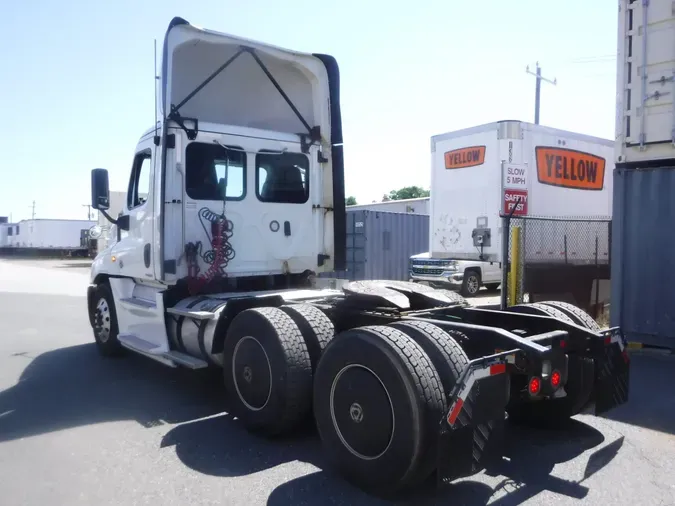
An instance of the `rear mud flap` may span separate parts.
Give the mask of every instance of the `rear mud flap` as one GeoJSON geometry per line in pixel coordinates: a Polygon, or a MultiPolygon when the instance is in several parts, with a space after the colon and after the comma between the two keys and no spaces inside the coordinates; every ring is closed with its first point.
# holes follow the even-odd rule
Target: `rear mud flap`
{"type": "Polygon", "coordinates": [[[626,351],[626,342],[618,327],[603,332],[604,345],[600,359],[596,361],[595,374],[595,383],[593,396],[595,407],[594,411],[596,415],[605,413],[627,402],[629,390],[630,359],[626,351]]]}
{"type": "Polygon", "coordinates": [[[459,478],[476,474],[502,458],[503,451],[505,416],[505,407],[509,397],[509,376],[504,373],[506,368],[505,361],[494,364],[470,372],[463,384],[463,388],[457,388],[451,399],[449,414],[441,421],[438,448],[437,474],[439,484],[446,484],[459,478]]]}

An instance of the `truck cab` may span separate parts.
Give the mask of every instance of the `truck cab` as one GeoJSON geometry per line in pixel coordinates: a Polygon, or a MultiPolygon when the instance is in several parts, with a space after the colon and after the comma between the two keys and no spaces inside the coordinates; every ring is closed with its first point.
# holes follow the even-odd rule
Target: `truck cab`
{"type": "MultiPolygon", "coordinates": [[[[95,259],[91,282],[102,276],[115,276],[163,289],[191,277],[226,273],[230,285],[246,288],[246,278],[272,277],[268,284],[274,285],[280,277],[292,277],[295,284],[302,276],[339,267],[344,246],[344,210],[341,135],[338,99],[337,67],[331,56],[305,55],[195,27],[178,17],[171,22],[164,41],[162,73],[157,92],[159,121],[141,136],[133,153],[124,212],[110,220],[120,231],[119,240],[95,259]]],[[[98,169],[92,173],[93,196],[97,208],[105,213],[108,204],[107,171],[98,169]]]]}
{"type": "Polygon", "coordinates": [[[459,291],[464,297],[472,297],[478,295],[480,288],[484,286],[489,290],[496,290],[500,286],[502,278],[502,270],[499,262],[479,261],[455,259],[443,259],[431,258],[430,252],[425,252],[410,257],[409,264],[409,281],[430,286],[436,288],[444,288],[459,291]]]}

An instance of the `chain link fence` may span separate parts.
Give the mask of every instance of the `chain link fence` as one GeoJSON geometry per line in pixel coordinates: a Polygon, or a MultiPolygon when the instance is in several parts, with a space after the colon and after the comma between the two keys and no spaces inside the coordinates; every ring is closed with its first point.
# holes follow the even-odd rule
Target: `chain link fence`
{"type": "Polygon", "coordinates": [[[611,219],[561,219],[530,217],[504,217],[504,230],[508,243],[508,260],[503,278],[507,305],[545,300],[547,295],[556,295],[559,299],[564,296],[581,307],[592,308],[598,301],[593,301],[591,292],[594,285],[596,300],[599,292],[596,281],[609,278],[611,231],[611,219]]]}

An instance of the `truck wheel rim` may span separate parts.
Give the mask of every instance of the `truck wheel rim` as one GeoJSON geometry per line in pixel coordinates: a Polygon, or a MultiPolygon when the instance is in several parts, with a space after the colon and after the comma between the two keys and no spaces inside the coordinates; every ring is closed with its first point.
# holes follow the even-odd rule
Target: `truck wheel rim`
{"type": "Polygon", "coordinates": [[[332,383],[330,394],[330,411],[333,424],[337,435],[345,448],[356,457],[363,460],[376,460],[386,453],[392,443],[395,427],[395,416],[391,397],[384,383],[370,368],[357,364],[350,364],[339,371],[332,383]]]}
{"type": "Polygon", "coordinates": [[[97,307],[97,332],[100,341],[104,343],[108,341],[111,331],[111,318],[110,309],[106,299],[103,298],[99,300],[97,307]]]}
{"type": "Polygon", "coordinates": [[[477,276],[473,275],[472,275],[468,277],[467,284],[468,291],[473,294],[477,293],[478,289],[479,289],[477,276]]]}
{"type": "Polygon", "coordinates": [[[270,361],[265,349],[257,339],[251,336],[246,336],[237,342],[233,353],[231,367],[235,388],[238,396],[242,403],[251,411],[260,411],[268,404],[272,390],[272,375],[270,361]]]}

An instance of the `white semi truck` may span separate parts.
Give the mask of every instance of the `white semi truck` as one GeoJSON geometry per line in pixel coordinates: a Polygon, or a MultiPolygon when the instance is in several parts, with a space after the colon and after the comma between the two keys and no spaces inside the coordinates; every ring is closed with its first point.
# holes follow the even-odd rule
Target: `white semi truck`
{"type": "MultiPolygon", "coordinates": [[[[511,214],[516,218],[526,218],[523,234],[523,262],[531,271],[529,291],[538,292],[549,290],[561,296],[571,292],[591,292],[589,282],[609,277],[609,222],[612,214],[613,141],[519,121],[501,121],[434,136],[431,140],[431,204],[429,252],[410,258],[410,277],[412,281],[460,291],[463,296],[475,296],[482,285],[492,290],[502,282],[502,265],[508,265],[509,258],[504,258],[502,216],[511,214]],[[572,286],[566,285],[565,280],[571,280],[572,286]]],[[[577,294],[576,302],[582,304],[586,297],[577,294]]]]}
{"type": "MultiPolygon", "coordinates": [[[[87,301],[95,343],[105,357],[132,351],[171,367],[220,369],[233,412],[250,431],[266,435],[284,433],[312,415],[329,459],[349,481],[373,493],[394,492],[425,479],[435,470],[443,482],[476,473],[501,453],[502,428],[507,415],[524,423],[555,425],[583,410],[599,414],[627,401],[628,368],[621,329],[601,331],[586,314],[568,305],[555,303],[523,305],[503,310],[470,307],[456,294],[407,282],[370,281],[349,283],[341,290],[318,290],[311,285],[314,274],[344,268],[346,238],[338,64],[328,55],[300,53],[192,26],[182,18],[173,19],[164,38],[159,98],[159,121],[141,136],[133,156],[127,202],[121,216],[107,218],[120,229],[120,239],[98,254],[92,266],[87,301]],[[146,198],[138,189],[149,188],[146,198]]],[[[92,170],[92,206],[105,214],[109,204],[108,173],[104,168],[92,170]]]]}

